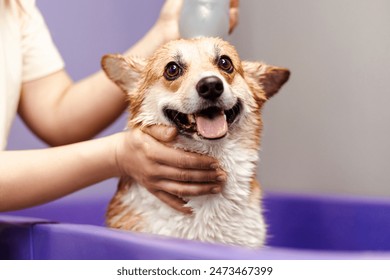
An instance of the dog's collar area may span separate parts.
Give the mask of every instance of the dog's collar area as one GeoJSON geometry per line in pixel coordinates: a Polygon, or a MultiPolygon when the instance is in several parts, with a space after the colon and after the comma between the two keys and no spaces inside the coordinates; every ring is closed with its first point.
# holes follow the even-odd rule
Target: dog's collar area
{"type": "Polygon", "coordinates": [[[202,138],[210,140],[216,140],[224,137],[227,133],[228,127],[236,120],[242,109],[242,103],[239,99],[236,104],[230,110],[224,110],[216,106],[212,106],[191,114],[186,114],[173,109],[166,108],[163,110],[165,115],[179,130],[181,134],[188,135],[195,133],[202,138]]]}

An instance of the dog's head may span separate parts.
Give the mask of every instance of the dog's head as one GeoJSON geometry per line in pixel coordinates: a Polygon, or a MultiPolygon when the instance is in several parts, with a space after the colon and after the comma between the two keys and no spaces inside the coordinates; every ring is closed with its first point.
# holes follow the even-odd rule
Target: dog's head
{"type": "Polygon", "coordinates": [[[276,93],[289,78],[289,70],[267,65],[263,63],[255,62],[241,61],[234,47],[225,41],[215,38],[201,38],[197,39],[172,41],[161,47],[147,60],[126,57],[119,55],[105,55],[102,60],[102,66],[108,77],[118,85],[129,95],[131,119],[130,125],[174,124],[184,136],[200,140],[215,140],[220,139],[231,133],[241,120],[251,118],[250,113],[259,112],[264,102],[276,93]]]}

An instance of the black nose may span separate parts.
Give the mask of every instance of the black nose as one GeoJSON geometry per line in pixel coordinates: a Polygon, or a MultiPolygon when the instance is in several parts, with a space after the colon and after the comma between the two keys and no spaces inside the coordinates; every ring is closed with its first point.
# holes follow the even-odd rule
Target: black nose
{"type": "Polygon", "coordinates": [[[219,78],[215,76],[209,76],[211,77],[207,77],[203,78],[197,83],[196,88],[199,95],[203,98],[211,100],[214,100],[221,96],[224,90],[223,83],[220,78],[219,78]]]}

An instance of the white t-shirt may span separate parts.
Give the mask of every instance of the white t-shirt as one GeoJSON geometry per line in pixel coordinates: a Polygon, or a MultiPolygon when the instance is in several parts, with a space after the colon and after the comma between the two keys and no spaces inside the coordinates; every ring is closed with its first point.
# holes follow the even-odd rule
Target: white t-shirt
{"type": "Polygon", "coordinates": [[[52,41],[50,34],[42,16],[37,8],[35,4],[35,0],[0,0],[0,150],[5,148],[10,128],[17,111],[21,88],[21,83],[44,77],[57,71],[64,68],[64,63],[57,49],[52,41]]]}

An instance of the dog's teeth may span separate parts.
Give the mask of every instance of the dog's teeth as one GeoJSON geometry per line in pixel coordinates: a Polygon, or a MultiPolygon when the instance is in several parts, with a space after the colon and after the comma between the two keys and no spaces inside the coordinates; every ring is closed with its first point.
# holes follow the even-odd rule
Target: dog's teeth
{"type": "Polygon", "coordinates": [[[189,122],[191,123],[195,123],[195,121],[196,123],[195,118],[193,114],[189,114],[188,117],[189,122]]]}

